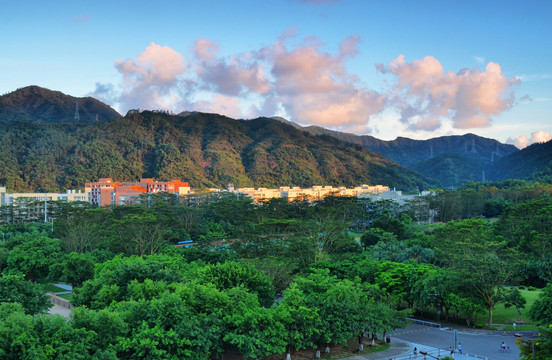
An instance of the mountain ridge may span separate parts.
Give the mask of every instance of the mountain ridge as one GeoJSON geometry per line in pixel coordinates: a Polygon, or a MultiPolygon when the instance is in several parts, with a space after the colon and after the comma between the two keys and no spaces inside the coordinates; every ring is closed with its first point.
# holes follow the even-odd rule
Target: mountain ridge
{"type": "Polygon", "coordinates": [[[6,122],[22,120],[30,120],[48,122],[75,122],[75,114],[78,100],[78,109],[79,117],[78,122],[85,123],[91,123],[97,121],[107,121],[120,118],[120,114],[109,106],[94,98],[90,97],[81,97],[79,98],[67,95],[59,91],[55,91],[40,87],[35,85],[31,85],[0,96],[0,122],[6,122]]]}
{"type": "Polygon", "coordinates": [[[355,186],[363,183],[388,185],[404,191],[412,191],[437,186],[437,183],[395,163],[370,150],[329,137],[314,136],[269,118],[259,118],[251,120],[236,120],[216,114],[193,113],[187,116],[171,115],[163,112],[144,111],[128,113],[125,117],[107,122],[87,124],[64,123],[22,122],[0,123],[0,145],[0,167],[6,169],[0,179],[10,189],[40,191],[82,187],[86,181],[92,181],[101,177],[109,177],[124,181],[148,177],[160,179],[180,179],[188,181],[195,187],[226,187],[229,182],[242,187],[276,187],[285,185],[306,186],[318,185],[355,186]]]}

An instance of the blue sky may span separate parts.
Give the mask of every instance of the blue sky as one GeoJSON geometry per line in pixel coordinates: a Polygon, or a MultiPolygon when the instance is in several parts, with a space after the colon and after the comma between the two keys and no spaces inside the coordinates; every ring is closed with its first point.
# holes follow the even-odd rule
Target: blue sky
{"type": "Polygon", "coordinates": [[[325,0],[189,1],[54,1],[0,1],[0,94],[33,84],[77,96],[95,96],[124,114],[131,108],[204,111],[221,113],[238,118],[279,115],[304,125],[313,124],[348,132],[372,135],[387,141],[400,136],[423,139],[444,135],[472,133],[521,146],[549,139],[552,132],[552,45],[552,1],[427,1],[325,0]]]}

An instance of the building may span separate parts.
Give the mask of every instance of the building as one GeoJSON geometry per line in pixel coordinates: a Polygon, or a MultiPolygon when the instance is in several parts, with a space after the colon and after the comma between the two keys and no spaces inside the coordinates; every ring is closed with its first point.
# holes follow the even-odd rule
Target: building
{"type": "Polygon", "coordinates": [[[308,188],[282,186],[277,189],[257,188],[235,188],[231,183],[227,190],[240,196],[243,195],[251,198],[256,202],[262,199],[279,198],[285,198],[289,201],[297,200],[308,200],[313,201],[322,199],[327,196],[331,195],[336,196],[366,196],[371,195],[376,196],[380,196],[391,191],[388,186],[378,185],[373,186],[363,185],[351,189],[344,187],[320,186],[315,186],[308,188]]]}
{"type": "Polygon", "coordinates": [[[12,206],[24,200],[31,201],[66,201],[70,202],[75,201],[88,201],[87,195],[79,190],[67,190],[66,193],[7,193],[5,187],[0,187],[0,206],[12,206]]]}
{"type": "Polygon", "coordinates": [[[5,187],[0,187],[0,223],[12,223],[38,221],[51,221],[54,217],[56,206],[50,202],[57,201],[71,202],[80,201],[88,201],[87,195],[81,191],[68,190],[64,193],[7,193],[5,187]]]}
{"type": "Polygon", "coordinates": [[[101,178],[96,182],[91,182],[85,183],[85,191],[88,201],[98,206],[119,205],[134,203],[142,194],[166,192],[172,194],[185,195],[189,194],[191,190],[188,182],[183,182],[180,180],[174,180],[166,182],[155,181],[150,178],[144,178],[137,182],[113,182],[111,178],[101,178]]]}

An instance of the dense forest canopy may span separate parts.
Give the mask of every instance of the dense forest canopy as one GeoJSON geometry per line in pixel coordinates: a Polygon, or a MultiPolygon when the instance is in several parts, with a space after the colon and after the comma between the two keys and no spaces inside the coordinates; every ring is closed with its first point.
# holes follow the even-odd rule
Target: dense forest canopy
{"type": "MultiPolygon", "coordinates": [[[[5,240],[0,247],[0,266],[2,286],[0,312],[1,353],[27,359],[52,351],[57,357],[127,359],[139,357],[207,359],[213,356],[238,354],[248,359],[342,344],[357,336],[362,343],[366,331],[381,340],[387,332],[403,325],[404,316],[422,313],[440,319],[493,328],[493,313],[497,306],[513,306],[524,315],[525,300],[517,286],[543,288],[552,281],[552,187],[546,185],[507,181],[489,186],[474,183],[462,190],[437,192],[402,205],[390,200],[375,201],[342,197],[330,197],[314,202],[273,199],[257,204],[227,195],[203,195],[179,200],[167,194],[154,195],[140,205],[95,209],[88,204],[58,203],[53,224],[21,223],[1,225],[5,240]],[[37,287],[39,280],[68,282],[74,286],[72,320],[40,315],[48,306],[37,287]],[[193,247],[175,247],[179,241],[193,239],[193,247]],[[428,215],[442,222],[433,223],[428,215]]],[[[550,290],[543,290],[528,316],[546,325],[550,290]]],[[[549,333],[543,332],[536,351],[547,355],[551,341],[549,333]]]]}

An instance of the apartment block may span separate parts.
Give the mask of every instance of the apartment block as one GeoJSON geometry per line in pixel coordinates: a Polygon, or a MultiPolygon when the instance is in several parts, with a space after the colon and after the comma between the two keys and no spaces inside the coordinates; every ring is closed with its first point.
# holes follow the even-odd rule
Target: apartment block
{"type": "Polygon", "coordinates": [[[138,199],[140,195],[147,193],[154,193],[167,192],[173,194],[184,195],[189,194],[191,190],[188,182],[184,182],[180,180],[174,180],[166,182],[155,181],[150,178],[144,178],[137,182],[115,182],[110,178],[101,178],[96,182],[91,182],[85,183],[85,192],[88,197],[88,201],[98,206],[119,205],[134,203],[138,199]]]}

